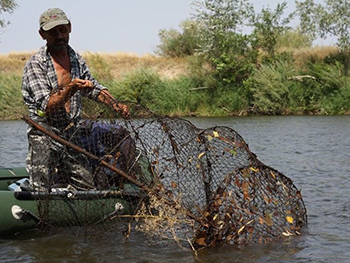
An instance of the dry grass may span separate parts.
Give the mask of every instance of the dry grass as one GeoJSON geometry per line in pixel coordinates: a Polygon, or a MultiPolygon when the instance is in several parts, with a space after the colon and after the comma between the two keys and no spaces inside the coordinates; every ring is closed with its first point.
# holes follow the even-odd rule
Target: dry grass
{"type": "MultiPolygon", "coordinates": [[[[129,53],[99,53],[85,52],[81,54],[86,60],[88,65],[92,68],[97,67],[102,64],[103,66],[108,67],[111,77],[117,79],[140,67],[149,68],[154,69],[161,77],[173,79],[181,75],[185,75],[189,72],[187,58],[167,58],[150,55],[140,56],[129,53]]],[[[288,51],[294,54],[296,65],[302,66],[305,62],[310,60],[319,61],[331,54],[338,52],[337,47],[331,46],[318,46],[311,48],[303,48],[291,50],[278,50],[281,51],[288,51]]],[[[9,53],[4,55],[0,55],[0,72],[16,74],[14,75],[21,74],[25,63],[33,53],[26,52],[28,53],[9,53]]]]}
{"type": "Polygon", "coordinates": [[[0,55],[0,72],[15,74],[15,75],[20,74],[21,76],[23,69],[24,65],[31,55],[31,53],[9,53],[5,55],[0,55]]]}
{"type": "Polygon", "coordinates": [[[334,46],[315,46],[317,47],[309,48],[302,48],[293,50],[292,52],[294,56],[295,60],[295,65],[301,67],[308,61],[313,60],[311,61],[319,62],[323,60],[326,57],[332,54],[339,52],[338,48],[334,46]]]}
{"type": "MultiPolygon", "coordinates": [[[[141,67],[152,68],[162,76],[168,78],[175,78],[180,75],[186,74],[188,65],[186,58],[164,58],[151,55],[139,56],[127,53],[96,53],[86,52],[81,55],[86,59],[87,63],[90,67],[94,67],[94,63],[98,62],[109,67],[112,78],[119,78],[136,69],[141,67]]],[[[4,55],[0,55],[0,72],[16,74],[21,75],[25,63],[33,53],[9,53],[4,55]]]]}
{"type": "Polygon", "coordinates": [[[186,59],[182,58],[167,58],[159,57],[151,55],[139,56],[133,54],[123,53],[92,53],[88,52],[81,55],[86,59],[88,64],[93,64],[93,59],[97,57],[103,60],[105,64],[109,66],[111,74],[113,78],[118,78],[140,67],[151,68],[158,72],[161,76],[169,78],[174,78],[185,73],[187,70],[187,63],[186,59]]]}

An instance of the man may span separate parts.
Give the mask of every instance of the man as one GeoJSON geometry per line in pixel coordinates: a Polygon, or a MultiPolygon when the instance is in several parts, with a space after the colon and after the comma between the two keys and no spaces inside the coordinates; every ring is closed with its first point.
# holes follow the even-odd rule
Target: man
{"type": "MultiPolygon", "coordinates": [[[[38,122],[46,128],[65,138],[79,144],[79,124],[82,107],[81,101],[83,96],[107,104],[115,110],[120,112],[124,118],[128,118],[130,114],[127,106],[117,101],[108,91],[92,77],[90,71],[82,57],[69,46],[69,38],[72,27],[70,22],[65,13],[60,8],[52,8],[44,12],[40,17],[39,21],[40,25],[39,34],[46,43],[40,50],[29,59],[24,68],[22,83],[22,91],[24,102],[28,106],[30,118],[38,122]]],[[[29,127],[28,132],[29,150],[26,162],[28,172],[32,183],[50,190],[51,185],[60,183],[69,184],[81,189],[94,188],[94,182],[86,162],[86,158],[71,149],[67,149],[41,132],[29,127]]]]}

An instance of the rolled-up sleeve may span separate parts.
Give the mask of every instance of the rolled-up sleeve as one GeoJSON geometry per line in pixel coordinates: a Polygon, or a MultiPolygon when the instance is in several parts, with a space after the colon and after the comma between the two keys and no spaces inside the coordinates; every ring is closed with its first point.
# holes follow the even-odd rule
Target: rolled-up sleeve
{"type": "Polygon", "coordinates": [[[43,67],[43,63],[41,63],[33,58],[31,58],[26,64],[23,71],[22,84],[22,92],[24,103],[28,106],[30,113],[37,115],[37,109],[45,112],[47,104],[49,100],[51,91],[52,89],[49,82],[48,74],[47,69],[43,67]]]}

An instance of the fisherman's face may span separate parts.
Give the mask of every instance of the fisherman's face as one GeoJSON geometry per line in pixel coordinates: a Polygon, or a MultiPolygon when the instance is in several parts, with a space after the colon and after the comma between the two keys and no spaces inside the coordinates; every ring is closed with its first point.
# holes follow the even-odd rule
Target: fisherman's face
{"type": "Polygon", "coordinates": [[[51,30],[45,31],[41,29],[39,32],[42,38],[47,41],[47,44],[48,48],[53,49],[58,51],[61,50],[67,49],[67,48],[69,41],[69,35],[71,31],[71,26],[70,24],[68,25],[60,25],[53,28],[51,30]]]}

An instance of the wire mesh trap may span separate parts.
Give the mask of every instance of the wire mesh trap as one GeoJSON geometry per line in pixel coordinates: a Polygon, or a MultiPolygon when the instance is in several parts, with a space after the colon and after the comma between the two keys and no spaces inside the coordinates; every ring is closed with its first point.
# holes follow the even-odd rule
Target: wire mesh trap
{"type": "MultiPolygon", "coordinates": [[[[54,226],[79,225],[87,229],[104,229],[110,233],[112,223],[121,222],[127,226],[123,234],[126,239],[133,228],[154,238],[175,240],[179,245],[189,244],[195,249],[211,246],[215,244],[235,244],[266,243],[283,238],[301,234],[303,226],[307,225],[307,212],[300,192],[289,178],[276,170],[263,164],[249,149],[243,138],[233,129],[226,127],[214,127],[206,129],[198,129],[188,121],[178,118],[161,117],[145,114],[144,117],[125,120],[110,118],[96,120],[92,118],[77,128],[89,142],[75,141],[70,138],[59,140],[54,135],[51,139],[60,146],[60,153],[67,151],[85,160],[93,182],[82,177],[76,178],[70,174],[63,181],[64,187],[58,187],[51,182],[46,190],[35,190],[32,194],[38,202],[38,219],[45,224],[54,226]]],[[[26,119],[30,124],[43,132],[42,127],[26,119]]],[[[53,172],[57,175],[61,167],[54,167],[53,172]]]]}

